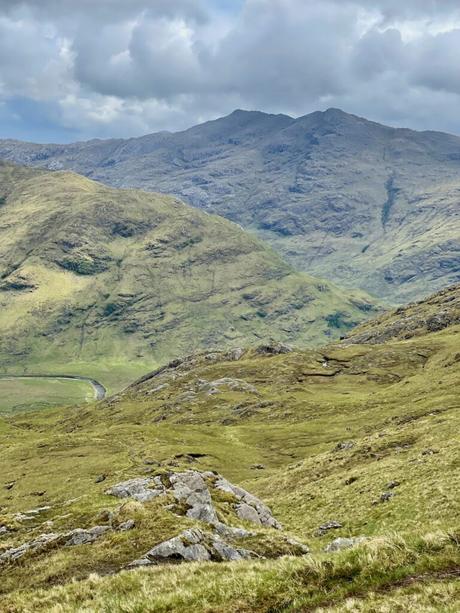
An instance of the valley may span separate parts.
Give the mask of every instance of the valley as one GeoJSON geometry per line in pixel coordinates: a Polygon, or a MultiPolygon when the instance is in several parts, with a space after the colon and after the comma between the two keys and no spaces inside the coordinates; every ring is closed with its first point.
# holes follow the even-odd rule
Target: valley
{"type": "MultiPolygon", "coordinates": [[[[59,377],[33,376],[10,376],[0,375],[0,414],[35,409],[52,406],[63,406],[67,404],[78,404],[84,402],[93,402],[95,398],[95,389],[89,381],[71,377],[67,378],[59,377]]],[[[97,399],[102,399],[104,395],[98,392],[97,399]]]]}
{"type": "Polygon", "coordinates": [[[43,171],[0,162],[0,327],[0,374],[18,376],[32,374],[79,375],[100,381],[110,394],[119,391],[144,373],[176,357],[207,348],[232,347],[241,343],[251,346],[267,339],[306,346],[337,337],[381,308],[379,302],[359,290],[341,290],[329,282],[295,271],[264,243],[243,231],[238,225],[189,207],[175,198],[133,190],[116,190],[72,173],[43,171]]]}

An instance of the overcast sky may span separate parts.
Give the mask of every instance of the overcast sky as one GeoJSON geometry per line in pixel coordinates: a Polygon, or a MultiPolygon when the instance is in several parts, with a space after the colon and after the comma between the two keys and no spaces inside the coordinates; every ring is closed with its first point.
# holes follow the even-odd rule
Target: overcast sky
{"type": "Polygon", "coordinates": [[[160,130],[178,130],[241,108],[285,113],[296,116],[333,106],[384,123],[421,129],[436,129],[460,133],[460,0],[47,0],[0,0],[0,136],[43,142],[64,142],[95,137],[134,136],[160,130]]]}

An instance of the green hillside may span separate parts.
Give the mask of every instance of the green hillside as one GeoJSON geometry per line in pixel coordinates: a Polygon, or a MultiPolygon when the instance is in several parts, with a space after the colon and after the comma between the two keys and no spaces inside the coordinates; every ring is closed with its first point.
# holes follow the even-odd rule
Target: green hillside
{"type": "Polygon", "coordinates": [[[171,197],[131,190],[112,189],[72,173],[44,171],[0,163],[0,373],[82,374],[98,379],[111,390],[121,389],[136,377],[171,358],[205,348],[257,343],[271,338],[301,345],[316,344],[343,334],[345,330],[368,317],[375,304],[361,292],[343,292],[328,283],[293,271],[279,256],[231,222],[198,211],[171,197]]]}
{"type": "MultiPolygon", "coordinates": [[[[276,344],[242,351],[203,353],[172,362],[115,396],[95,405],[65,410],[50,409],[0,420],[4,489],[0,490],[0,556],[43,534],[55,533],[57,540],[0,565],[2,598],[0,608],[6,611],[168,611],[207,612],[342,611],[385,612],[456,611],[460,565],[458,512],[459,448],[460,325],[452,323],[437,331],[426,330],[403,340],[393,338],[378,344],[350,344],[350,340],[316,349],[278,354],[276,344]],[[234,562],[198,562],[122,570],[157,544],[189,527],[208,529],[206,522],[186,516],[189,506],[162,495],[146,503],[107,495],[108,488],[132,478],[158,479],[162,487],[180,473],[214,470],[267,502],[284,530],[254,526],[255,534],[237,541],[263,558],[234,562]],[[67,547],[58,539],[64,531],[109,524],[107,530],[96,542],[67,547]],[[331,553],[323,550],[337,538],[365,537],[354,547],[331,553]],[[304,555],[286,549],[285,533],[307,545],[311,553],[304,555]],[[120,531],[120,524],[132,519],[132,530],[120,531]]],[[[222,493],[214,501],[220,517],[229,523],[234,497],[222,493]]],[[[431,301],[410,306],[412,318],[423,318],[431,301]]],[[[459,286],[451,289],[449,305],[459,300],[459,286]]]]}

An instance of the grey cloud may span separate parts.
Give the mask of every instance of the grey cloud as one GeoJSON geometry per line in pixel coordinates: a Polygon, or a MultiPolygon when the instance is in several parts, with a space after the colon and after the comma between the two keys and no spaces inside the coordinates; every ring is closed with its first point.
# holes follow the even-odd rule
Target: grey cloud
{"type": "Polygon", "coordinates": [[[347,87],[345,76],[349,37],[354,28],[354,16],[328,2],[316,4],[285,0],[273,0],[269,3],[260,1],[248,2],[246,9],[235,27],[223,41],[211,64],[219,86],[224,89],[243,92],[253,101],[261,105],[268,100],[282,104],[301,100],[305,102],[326,94],[338,93],[347,87]],[[327,36],[325,32],[334,32],[334,40],[327,36]]]}
{"type": "Polygon", "coordinates": [[[243,0],[241,9],[219,11],[219,0],[23,0],[0,0],[0,102],[20,96],[61,109],[53,115],[64,130],[79,129],[82,135],[100,136],[137,134],[163,128],[176,129],[223,114],[236,106],[297,115],[328,106],[339,106],[380,121],[415,127],[438,127],[460,132],[457,110],[460,102],[460,74],[457,68],[460,45],[460,8],[458,0],[437,2],[429,0],[321,0],[243,0]]]}
{"type": "Polygon", "coordinates": [[[423,85],[437,91],[443,91],[460,94],[460,71],[459,67],[460,47],[460,29],[454,29],[454,30],[424,39],[423,44],[419,42],[414,44],[413,55],[413,71],[411,75],[412,82],[423,85]]]}
{"type": "Polygon", "coordinates": [[[106,24],[147,11],[158,16],[178,17],[190,19],[200,22],[206,21],[208,16],[204,0],[0,0],[0,13],[12,14],[24,11],[28,11],[42,18],[51,20],[66,18],[83,20],[87,19],[95,21],[102,18],[106,24]]]}
{"type": "Polygon", "coordinates": [[[402,73],[407,69],[406,64],[406,56],[405,47],[400,32],[394,28],[390,28],[382,32],[374,29],[364,35],[357,43],[353,52],[352,61],[352,67],[359,78],[369,79],[380,75],[390,70],[397,70],[402,73]]]}
{"type": "Polygon", "coordinates": [[[146,98],[152,97],[165,98],[175,95],[194,92],[200,79],[201,66],[194,47],[193,38],[190,31],[183,22],[163,18],[159,19],[147,13],[140,22],[131,27],[119,24],[103,28],[97,38],[85,32],[73,42],[76,75],[79,81],[102,94],[146,98]]]}

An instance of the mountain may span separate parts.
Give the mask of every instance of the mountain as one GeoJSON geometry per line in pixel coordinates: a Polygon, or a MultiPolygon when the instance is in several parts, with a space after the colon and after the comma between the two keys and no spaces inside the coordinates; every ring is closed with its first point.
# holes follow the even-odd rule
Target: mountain
{"type": "Polygon", "coordinates": [[[244,226],[266,240],[297,269],[330,279],[345,287],[360,287],[392,303],[402,303],[419,298],[460,280],[460,138],[447,134],[390,128],[334,109],[297,118],[238,110],[226,117],[177,133],[164,132],[131,139],[97,140],[67,145],[39,145],[14,141],[0,141],[0,157],[52,169],[70,169],[116,187],[133,187],[174,194],[196,207],[221,215],[244,226]]]}
{"type": "MultiPolygon", "coordinates": [[[[459,594],[459,527],[458,523],[459,445],[460,325],[452,321],[437,331],[427,329],[375,344],[350,344],[346,341],[317,349],[276,353],[276,346],[200,353],[171,362],[103,402],[77,409],[55,409],[0,418],[3,486],[0,491],[0,609],[6,611],[172,611],[179,612],[276,611],[454,611],[459,594]],[[216,562],[231,555],[232,562],[216,562]]],[[[446,306],[460,300],[460,286],[450,289],[450,302],[439,295],[403,311],[401,323],[424,319],[437,299],[446,306]]],[[[398,315],[389,316],[390,328],[398,315]]]]}
{"type": "Polygon", "coordinates": [[[65,373],[87,375],[118,389],[155,365],[182,354],[204,348],[259,343],[270,338],[305,345],[336,337],[354,324],[366,319],[375,306],[362,292],[344,292],[325,282],[294,271],[263,243],[225,219],[199,211],[171,197],[137,191],[113,189],[69,172],[52,172],[0,163],[0,367],[4,373],[65,373]]]}

